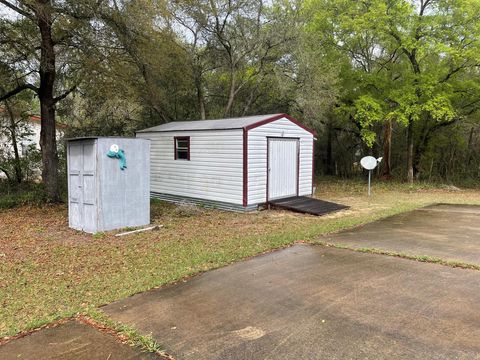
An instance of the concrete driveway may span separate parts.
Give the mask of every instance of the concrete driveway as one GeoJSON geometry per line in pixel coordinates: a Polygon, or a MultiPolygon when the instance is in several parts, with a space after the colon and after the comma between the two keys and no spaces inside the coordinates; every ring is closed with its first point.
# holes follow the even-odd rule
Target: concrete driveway
{"type": "Polygon", "coordinates": [[[430,206],[377,221],[355,229],[323,237],[320,240],[353,248],[372,248],[418,256],[424,255],[448,260],[480,265],[480,206],[468,205],[442,205],[430,206]]]}
{"type": "MultiPolygon", "coordinates": [[[[143,293],[103,307],[104,311],[115,319],[134,326],[143,333],[150,333],[177,359],[407,359],[480,359],[480,272],[386,256],[320,246],[298,245],[209,272],[180,283],[143,293]]],[[[480,265],[480,207],[468,206],[437,205],[386,219],[349,231],[322,238],[323,241],[347,245],[352,248],[368,247],[416,255],[425,255],[480,265]]],[[[121,344],[112,336],[71,320],[59,326],[42,330],[0,346],[0,359],[154,359],[158,357],[121,344]]]]}
{"type": "Polygon", "coordinates": [[[140,294],[102,308],[115,319],[132,325],[145,333],[151,333],[177,359],[467,359],[480,359],[480,272],[384,256],[318,246],[299,245],[200,275],[185,282],[140,294]]]}
{"type": "Polygon", "coordinates": [[[69,322],[41,330],[7,343],[7,344],[0,346],[0,359],[5,360],[66,360],[90,360],[94,359],[111,360],[160,360],[161,357],[151,353],[144,353],[137,349],[121,343],[111,335],[103,333],[90,326],[71,320],[69,322]]]}

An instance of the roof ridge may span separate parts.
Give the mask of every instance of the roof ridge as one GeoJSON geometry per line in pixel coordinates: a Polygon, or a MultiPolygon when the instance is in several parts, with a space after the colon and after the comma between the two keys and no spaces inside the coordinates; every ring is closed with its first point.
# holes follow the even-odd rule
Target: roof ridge
{"type": "Polygon", "coordinates": [[[138,132],[156,132],[167,131],[202,130],[216,130],[237,129],[244,128],[256,123],[265,121],[271,119],[289,115],[282,113],[276,113],[274,114],[253,115],[238,117],[234,117],[218,119],[193,120],[183,121],[173,121],[162,124],[137,131],[138,132]],[[184,128],[187,126],[191,126],[191,128],[184,128]]]}

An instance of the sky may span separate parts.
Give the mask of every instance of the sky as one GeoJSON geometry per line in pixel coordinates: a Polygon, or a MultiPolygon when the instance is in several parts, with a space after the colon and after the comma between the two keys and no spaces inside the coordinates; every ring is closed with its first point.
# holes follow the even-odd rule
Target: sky
{"type": "MultiPolygon", "coordinates": [[[[19,15],[14,11],[9,8],[3,4],[0,3],[0,17],[3,19],[8,19],[13,20],[19,17],[19,15]]],[[[14,4],[15,4],[15,2],[11,2],[14,4]]]]}

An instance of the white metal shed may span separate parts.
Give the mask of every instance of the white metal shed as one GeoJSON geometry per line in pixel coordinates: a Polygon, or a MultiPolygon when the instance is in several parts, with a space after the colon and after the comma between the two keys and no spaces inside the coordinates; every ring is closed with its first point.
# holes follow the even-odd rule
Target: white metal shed
{"type": "Polygon", "coordinates": [[[286,114],[273,114],[227,119],[172,122],[136,132],[137,137],[151,140],[151,196],[174,202],[189,201],[231,210],[254,210],[271,200],[294,196],[311,195],[313,190],[314,144],[314,132],[286,114]]]}

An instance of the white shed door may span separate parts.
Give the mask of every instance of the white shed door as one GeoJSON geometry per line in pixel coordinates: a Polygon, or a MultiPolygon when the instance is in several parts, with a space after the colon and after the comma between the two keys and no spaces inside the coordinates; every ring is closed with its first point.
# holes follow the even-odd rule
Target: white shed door
{"type": "Polygon", "coordinates": [[[268,200],[283,198],[297,195],[298,156],[299,143],[298,139],[276,138],[268,138],[268,200]]]}
{"type": "Polygon", "coordinates": [[[96,201],[95,182],[95,172],[96,168],[95,155],[95,146],[93,143],[85,144],[80,143],[78,144],[73,144],[69,146],[69,175],[69,219],[71,227],[79,230],[92,231],[96,228],[96,210],[95,205],[96,201]]]}

